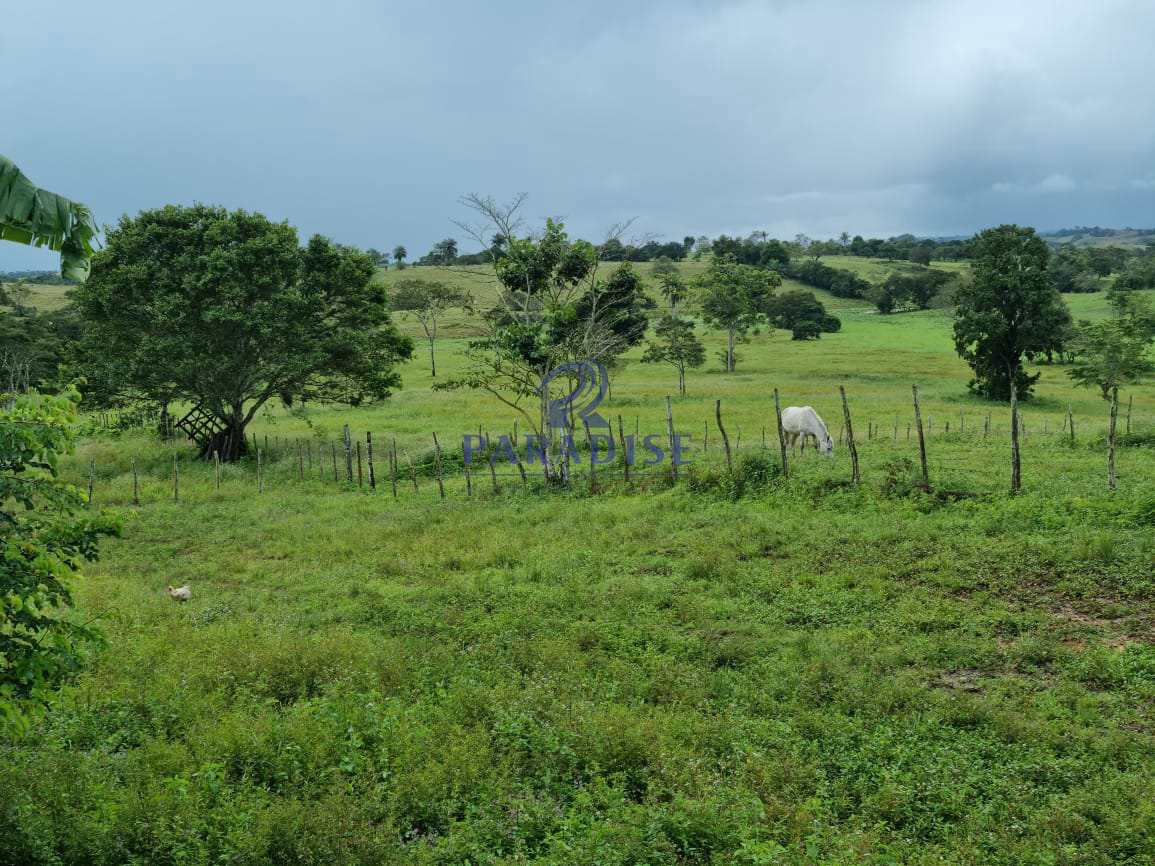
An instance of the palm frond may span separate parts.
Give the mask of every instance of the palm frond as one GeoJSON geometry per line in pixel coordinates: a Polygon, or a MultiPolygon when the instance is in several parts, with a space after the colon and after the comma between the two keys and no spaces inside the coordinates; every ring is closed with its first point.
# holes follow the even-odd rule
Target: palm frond
{"type": "Polygon", "coordinates": [[[88,275],[98,228],[88,207],[36,186],[9,160],[0,154],[0,239],[37,247],[46,247],[61,254],[61,274],[66,278],[84,282],[88,275]]]}

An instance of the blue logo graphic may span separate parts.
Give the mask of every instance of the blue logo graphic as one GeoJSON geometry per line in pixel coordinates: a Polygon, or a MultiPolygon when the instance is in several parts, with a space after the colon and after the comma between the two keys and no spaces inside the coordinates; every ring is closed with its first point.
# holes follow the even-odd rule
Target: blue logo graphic
{"type": "Polygon", "coordinates": [[[596,411],[608,393],[609,380],[605,366],[596,358],[559,365],[548,372],[542,380],[539,394],[547,403],[549,429],[565,431],[558,440],[549,432],[525,434],[523,445],[508,435],[488,436],[465,434],[462,440],[463,460],[468,467],[478,456],[492,464],[498,461],[520,466],[522,452],[527,464],[547,466],[554,463],[555,458],[546,456],[556,448],[559,456],[567,464],[582,464],[582,451],[574,433],[587,424],[590,428],[601,428],[604,432],[589,434],[586,449],[590,466],[610,465],[621,459],[626,465],[655,466],[670,458],[674,466],[689,464],[687,452],[692,443],[690,435],[633,434],[614,436],[612,425],[596,411]],[[551,382],[559,377],[576,380],[576,386],[564,396],[551,399],[549,390],[551,382]]]}
{"type": "Polygon", "coordinates": [[[554,429],[566,429],[572,413],[579,427],[583,422],[591,427],[609,427],[609,423],[595,411],[606,395],[608,386],[608,376],[605,366],[598,360],[591,359],[585,361],[565,363],[554,368],[543,378],[541,388],[542,396],[548,400],[548,417],[550,427],[554,429]],[[563,397],[549,399],[549,387],[551,382],[560,376],[577,378],[577,383],[574,389],[563,397]]]}

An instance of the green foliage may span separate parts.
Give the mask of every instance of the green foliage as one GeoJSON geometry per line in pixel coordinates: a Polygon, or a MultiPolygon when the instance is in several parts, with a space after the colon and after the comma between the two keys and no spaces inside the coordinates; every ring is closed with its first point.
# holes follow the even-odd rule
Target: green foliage
{"type": "Polygon", "coordinates": [[[679,378],[679,394],[685,395],[685,374],[687,369],[701,367],[705,361],[705,349],[694,332],[695,328],[693,321],[670,315],[661,318],[654,327],[654,338],[648,342],[641,360],[647,363],[666,363],[671,365],[677,370],[679,378]]]}
{"type": "Polygon", "coordinates": [[[881,313],[887,314],[902,306],[922,310],[929,309],[938,294],[955,279],[955,275],[942,270],[930,268],[920,268],[916,270],[892,273],[882,285],[875,287],[865,294],[874,302],[881,313]]]}
{"type": "Polygon", "coordinates": [[[695,279],[703,318],[709,324],[727,332],[728,340],[724,367],[730,373],[735,369],[734,342],[755,325],[764,320],[766,304],[781,281],[776,274],[747,265],[740,264],[732,258],[715,256],[706,271],[695,279]]]}
{"type": "Polygon", "coordinates": [[[643,309],[654,304],[645,295],[642,280],[629,262],[625,263],[611,274],[609,279],[597,281],[578,298],[575,304],[576,321],[580,323],[598,322],[599,326],[613,336],[615,347],[614,356],[641,342],[649,322],[643,309]]]}
{"type": "Polygon", "coordinates": [[[41,313],[29,307],[23,307],[12,313],[0,311],[0,389],[23,391],[33,388],[52,391],[60,378],[60,368],[68,364],[81,329],[74,310],[67,308],[51,313],[41,313]]]}
{"type": "Polygon", "coordinates": [[[818,339],[823,332],[836,332],[841,326],[840,320],[828,314],[824,305],[810,292],[799,290],[792,290],[771,297],[766,303],[766,312],[768,320],[774,327],[791,331],[793,340],[818,339]]]}
{"type": "Polygon", "coordinates": [[[1117,276],[1113,287],[1119,291],[1135,291],[1151,289],[1155,288],[1155,254],[1149,252],[1148,254],[1130,259],[1122,272],[1117,276]]]}
{"type": "Polygon", "coordinates": [[[954,336],[956,351],[971,367],[974,373],[970,388],[988,399],[1009,400],[1013,381],[1020,399],[1027,399],[1038,375],[1030,375],[1023,368],[1023,358],[1058,350],[1071,317],[1059,294],[1047,280],[1048,248],[1032,229],[1005,225],[979,233],[974,240],[974,279],[962,285],[956,293],[954,336]]]}
{"type": "Polygon", "coordinates": [[[1066,371],[1071,378],[1084,387],[1098,387],[1104,400],[1109,400],[1112,389],[1138,382],[1155,371],[1155,364],[1148,358],[1153,336],[1124,319],[1079,322],[1068,348],[1077,359],[1066,371]]]}
{"type": "Polygon", "coordinates": [[[872,287],[870,282],[849,270],[831,267],[813,259],[799,261],[792,261],[782,268],[782,274],[811,286],[829,291],[838,298],[865,298],[870,294],[872,287]]]}
{"type": "MultiPolygon", "coordinates": [[[[587,279],[596,266],[597,253],[594,247],[586,241],[570,241],[562,223],[549,219],[546,223],[545,230],[540,238],[513,238],[508,242],[506,254],[495,263],[497,278],[507,290],[525,298],[557,303],[577,286],[587,279]]],[[[519,306],[527,306],[523,301],[519,306]]]]}
{"type": "Polygon", "coordinates": [[[80,396],[73,390],[56,397],[29,394],[16,397],[0,413],[0,723],[19,723],[23,701],[45,699],[48,690],[80,665],[84,645],[96,638],[95,633],[67,616],[72,601],[71,583],[80,560],[95,560],[100,536],[118,533],[117,523],[102,517],[82,516],[82,501],[76,489],[57,480],[57,456],[73,448],[75,408],[80,396]]]}
{"type": "Polygon", "coordinates": [[[61,254],[61,274],[66,279],[84,281],[88,276],[94,241],[98,228],[89,210],[83,205],[37,187],[8,159],[0,155],[0,239],[38,247],[46,247],[61,254]]]}
{"type": "Polygon", "coordinates": [[[91,377],[162,403],[178,400],[194,402],[221,421],[224,429],[203,446],[206,456],[216,450],[227,461],[245,452],[245,427],[268,400],[325,400],[353,404],[386,398],[401,381],[393,366],[412,354],[412,342],[397,333],[390,321],[383,287],[373,282],[375,266],[366,255],[315,236],[301,249],[294,229],[286,223],[273,223],[262,215],[199,205],[192,207],[169,206],[125,218],[108,234],[107,247],[95,258],[93,278],[77,291],[77,302],[85,322],[91,377]]]}

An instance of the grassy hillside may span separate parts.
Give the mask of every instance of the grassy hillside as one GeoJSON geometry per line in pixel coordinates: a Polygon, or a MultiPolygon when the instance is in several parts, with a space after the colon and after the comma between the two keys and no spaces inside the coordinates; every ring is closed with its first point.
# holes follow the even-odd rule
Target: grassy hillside
{"type": "MultiPolygon", "coordinates": [[[[95,504],[123,512],[127,529],[79,584],[79,616],[97,622],[109,639],[30,730],[4,744],[0,775],[0,861],[24,863],[704,863],[1148,864],[1155,858],[1155,725],[1155,584],[1155,466],[1149,445],[1119,449],[1120,490],[1105,490],[1105,404],[1049,366],[1026,413],[1023,495],[1007,496],[1007,411],[967,396],[967,370],[951,350],[949,317],[936,311],[882,317],[862,302],[836,301],[844,330],[804,344],[765,331],[740,348],[738,373],[719,373],[720,334],[705,331],[711,363],[690,375],[688,397],[671,401],[678,428],[694,435],[693,467],[675,487],[656,477],[549,494],[504,473],[497,493],[482,471],[468,497],[460,470],[450,470],[443,501],[430,474],[411,484],[407,464],[475,429],[511,430],[512,413],[482,393],[434,391],[423,353],[403,369],[405,388],[381,407],[269,410],[255,428],[276,446],[259,493],[252,464],[226,467],[220,488],[184,445],[163,445],[140,433],[91,438],[64,468],[81,485],[95,464],[95,504]],[[839,430],[838,385],[846,385],[858,435],[864,483],[850,487],[848,453],[795,459],[790,478],[759,481],[762,427],[773,439],[773,387],[789,405],[812,405],[839,430]],[[396,436],[403,470],[399,494],[332,482],[328,448],[345,423],[381,445],[396,436]],[[911,492],[910,384],[921,385],[933,484],[951,497],[911,492]],[[719,398],[747,487],[741,494],[724,480],[713,412],[719,398]],[[195,595],[186,606],[169,601],[163,586],[189,582],[195,595]],[[1076,417],[1077,444],[1056,433],[1070,402],[1076,417]],[[141,506],[132,507],[132,460],[142,475],[141,506]],[[296,441],[311,443],[302,482],[296,441]],[[173,457],[180,461],[180,502],[173,501],[173,457]]],[[[635,350],[616,373],[606,412],[645,432],[663,433],[673,371],[640,363],[635,350]]],[[[461,319],[438,349],[445,377],[460,369],[470,324],[461,319]]],[[[1134,389],[1134,431],[1155,431],[1155,386],[1134,389]]],[[[1105,314],[1101,294],[1068,298],[1077,315],[1105,314]]]]}
{"type": "Polygon", "coordinates": [[[69,300],[69,294],[74,287],[69,284],[28,284],[31,291],[29,304],[42,312],[49,312],[59,309],[67,304],[69,300]]]}

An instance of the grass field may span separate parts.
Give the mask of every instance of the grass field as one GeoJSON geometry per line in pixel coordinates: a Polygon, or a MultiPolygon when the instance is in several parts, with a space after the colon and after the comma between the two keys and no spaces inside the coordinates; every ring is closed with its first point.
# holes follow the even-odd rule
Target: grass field
{"type": "MultiPolygon", "coordinates": [[[[320,457],[301,482],[294,444],[269,465],[259,494],[252,465],[226,467],[220,490],[189,450],[133,433],[89,438],[65,466],[78,485],[95,465],[95,504],[124,513],[127,528],[79,583],[79,615],[100,625],[108,640],[29,731],[4,746],[0,769],[0,861],[16,863],[1148,864],[1155,860],[1155,582],[1155,465],[1149,445],[1120,448],[1118,491],[1106,490],[1105,403],[1071,384],[1060,366],[1044,367],[1037,398],[1025,407],[1024,493],[1008,497],[1007,410],[971,398],[941,311],[880,316],[867,303],[826,298],[844,322],[842,331],[805,344],[765,331],[740,347],[737,373],[719,372],[722,335],[704,330],[711,359],[672,403],[676,424],[698,444],[719,398],[748,482],[741,495],[723,480],[716,428],[689,479],[547,493],[503,476],[500,492],[451,470],[444,501],[428,474],[392,493],[334,483],[320,457]],[[849,395],[863,466],[861,487],[850,487],[847,453],[794,460],[790,479],[755,479],[763,426],[773,438],[773,387],[788,405],[812,405],[838,430],[840,383],[849,395]],[[933,428],[928,442],[932,483],[955,498],[909,491],[910,385],[916,382],[933,428]],[[195,596],[186,606],[170,602],[163,586],[189,582],[195,596]],[[141,506],[131,507],[131,460],[142,472],[141,506]],[[1057,434],[1071,403],[1078,442],[1057,434]],[[173,501],[173,456],[181,461],[180,502],[173,501]]],[[[254,432],[327,449],[345,423],[418,459],[430,450],[434,430],[446,444],[473,430],[509,431],[512,414],[476,392],[433,392],[424,352],[402,370],[406,387],[384,406],[266,412],[254,432]]],[[[615,376],[607,411],[646,432],[663,433],[673,371],[640,363],[635,349],[615,376]]],[[[460,369],[471,323],[458,318],[437,350],[444,377],[460,369]]],[[[1155,431],[1155,387],[1134,388],[1133,430],[1155,431]]],[[[1077,318],[1106,314],[1102,295],[1067,296],[1077,318]]]]}

